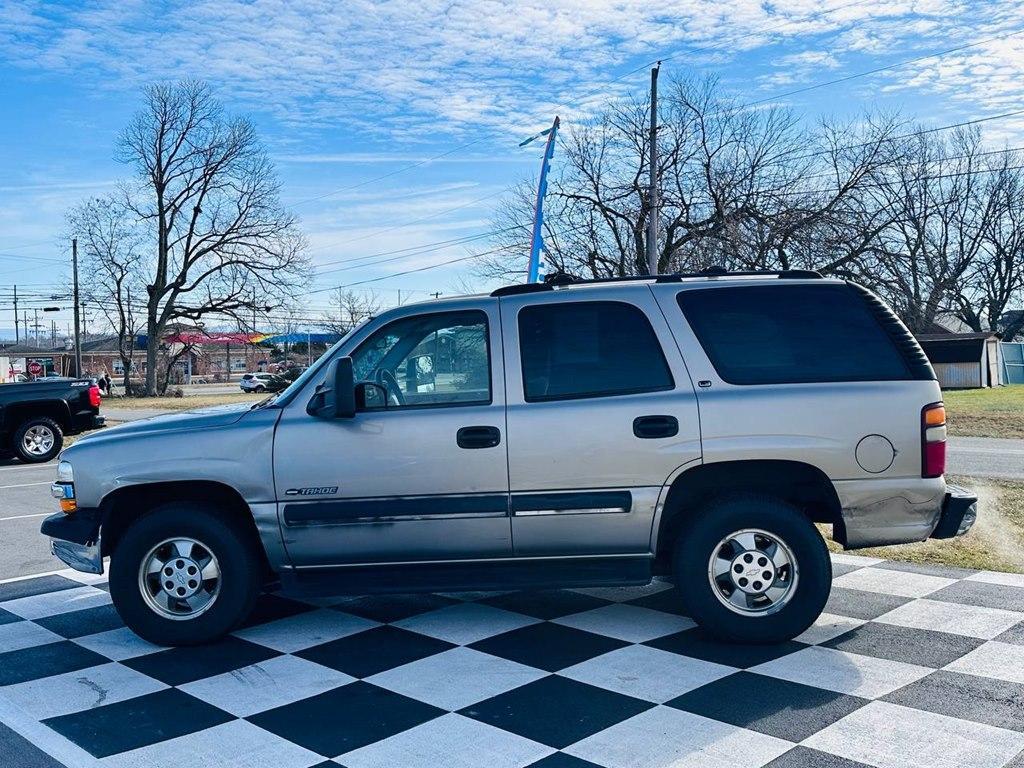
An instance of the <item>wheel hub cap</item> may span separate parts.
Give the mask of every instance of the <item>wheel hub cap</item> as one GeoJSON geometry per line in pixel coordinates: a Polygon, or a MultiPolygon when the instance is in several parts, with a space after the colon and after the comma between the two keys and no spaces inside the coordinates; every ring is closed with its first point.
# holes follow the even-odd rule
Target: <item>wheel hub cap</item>
{"type": "Polygon", "coordinates": [[[42,426],[34,426],[27,430],[23,439],[23,445],[26,451],[34,455],[42,455],[51,450],[54,444],[54,436],[51,430],[42,426]]]}
{"type": "Polygon", "coordinates": [[[760,529],[743,529],[724,537],[713,551],[708,564],[708,576],[713,592],[718,600],[731,611],[748,615],[769,615],[782,609],[791,599],[796,587],[798,576],[797,563],[790,548],[779,536],[760,529]]]}
{"type": "Polygon", "coordinates": [[[174,619],[192,619],[208,610],[214,603],[219,593],[221,580],[218,560],[203,543],[191,538],[182,537],[163,541],[153,548],[143,560],[139,574],[139,587],[145,601],[150,608],[164,617],[174,619]]]}

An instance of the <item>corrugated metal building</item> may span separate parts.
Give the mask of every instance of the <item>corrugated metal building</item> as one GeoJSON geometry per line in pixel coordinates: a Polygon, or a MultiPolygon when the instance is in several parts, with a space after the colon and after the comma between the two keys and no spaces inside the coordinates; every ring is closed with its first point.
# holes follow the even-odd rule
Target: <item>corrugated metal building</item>
{"type": "Polygon", "coordinates": [[[934,368],[940,384],[944,388],[977,388],[998,386],[1004,384],[1002,359],[998,335],[988,332],[978,333],[957,333],[921,334],[916,336],[934,368]]]}

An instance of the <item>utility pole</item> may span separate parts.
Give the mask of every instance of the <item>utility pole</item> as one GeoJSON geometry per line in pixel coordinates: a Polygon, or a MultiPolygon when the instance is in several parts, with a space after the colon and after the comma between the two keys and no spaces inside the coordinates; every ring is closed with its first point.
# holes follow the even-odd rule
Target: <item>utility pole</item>
{"type": "Polygon", "coordinates": [[[38,308],[34,308],[34,321],[33,325],[34,333],[35,345],[37,348],[41,346],[40,339],[39,331],[41,326],[38,321],[38,308]]]}
{"type": "Polygon", "coordinates": [[[74,306],[73,310],[74,330],[75,364],[75,373],[76,377],[82,377],[82,371],[81,336],[80,329],[80,308],[78,264],[77,238],[73,238],[72,243],[73,271],[73,298],[74,306]]]}
{"type": "Polygon", "coordinates": [[[15,284],[14,289],[14,296],[13,300],[14,306],[14,313],[16,337],[16,344],[20,343],[19,327],[18,308],[17,286],[15,284]]]}
{"type": "Polygon", "coordinates": [[[429,294],[436,299],[438,299],[442,294],[443,296],[442,292],[433,292],[429,294]]]}
{"type": "Polygon", "coordinates": [[[658,127],[657,102],[657,82],[661,61],[651,71],[650,104],[649,171],[650,171],[648,200],[649,206],[649,212],[646,247],[646,253],[648,265],[648,275],[658,275],[658,263],[657,242],[659,226],[658,173],[657,133],[658,127]]]}

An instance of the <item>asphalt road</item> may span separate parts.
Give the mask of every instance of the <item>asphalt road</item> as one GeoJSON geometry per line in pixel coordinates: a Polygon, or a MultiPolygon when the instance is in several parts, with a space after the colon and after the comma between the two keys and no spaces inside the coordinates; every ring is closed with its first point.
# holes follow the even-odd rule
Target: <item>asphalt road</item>
{"type": "MultiPolygon", "coordinates": [[[[2,459],[0,463],[0,579],[57,569],[61,564],[50,555],[48,541],[38,533],[41,519],[57,510],[56,504],[49,493],[49,485],[55,477],[55,464],[23,465],[12,459],[2,459]]],[[[1024,440],[1006,440],[983,438],[950,437],[947,471],[951,474],[1024,481],[1024,440]]],[[[136,419],[148,412],[129,411],[136,419]]],[[[110,417],[112,408],[103,412],[110,417]]]]}

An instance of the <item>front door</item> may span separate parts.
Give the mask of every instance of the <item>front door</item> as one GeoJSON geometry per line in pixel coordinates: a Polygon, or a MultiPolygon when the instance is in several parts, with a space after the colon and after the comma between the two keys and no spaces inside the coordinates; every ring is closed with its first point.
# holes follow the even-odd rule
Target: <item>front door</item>
{"type": "Polygon", "coordinates": [[[302,397],[289,404],[277,428],[274,463],[280,520],[287,552],[297,566],[456,559],[511,555],[506,446],[504,436],[504,391],[499,318],[493,298],[452,311],[408,312],[382,320],[351,353],[356,380],[376,382],[377,403],[349,419],[319,419],[307,415],[302,397]]]}
{"type": "Polygon", "coordinates": [[[688,372],[650,291],[604,289],[583,297],[575,290],[501,298],[507,388],[507,422],[513,541],[516,555],[640,555],[648,553],[659,496],[666,481],[678,468],[700,459],[701,449],[697,402],[688,372]]]}

